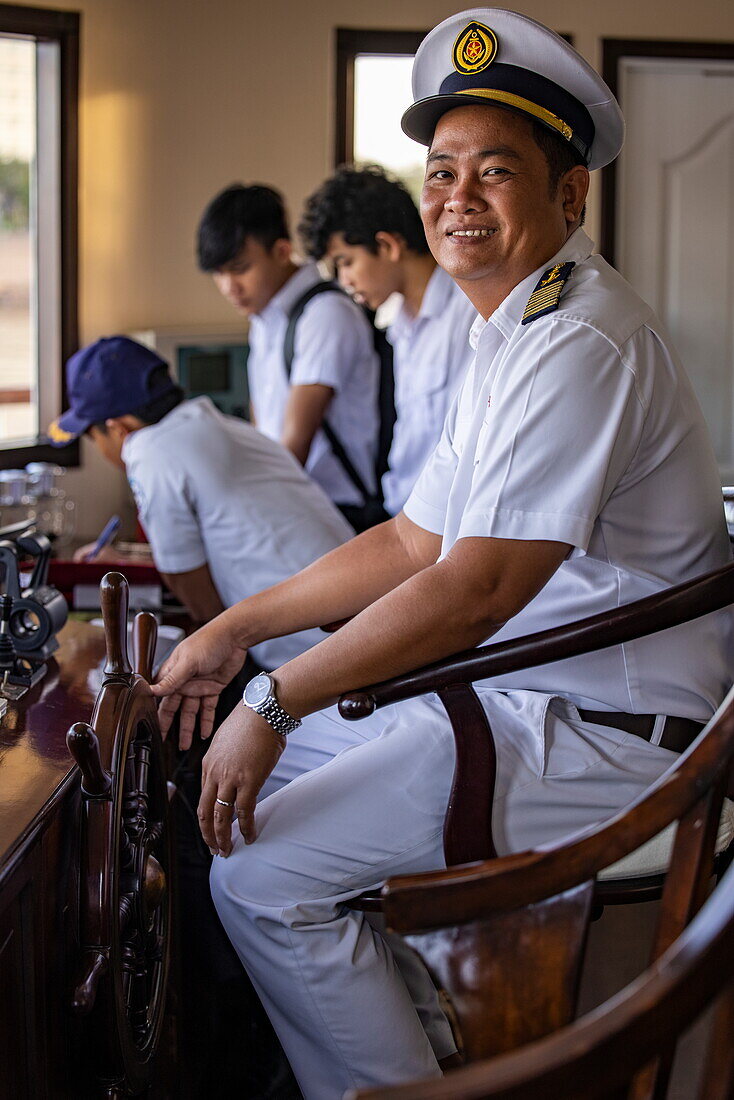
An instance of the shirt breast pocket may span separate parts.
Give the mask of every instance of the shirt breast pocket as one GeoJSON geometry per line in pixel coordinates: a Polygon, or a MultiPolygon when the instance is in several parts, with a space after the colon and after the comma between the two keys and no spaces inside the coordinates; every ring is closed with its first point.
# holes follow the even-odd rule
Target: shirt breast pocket
{"type": "Polygon", "coordinates": [[[448,360],[447,357],[430,361],[420,364],[420,369],[415,371],[413,382],[413,388],[416,395],[432,394],[446,389],[448,381],[448,360]]]}
{"type": "Polygon", "coordinates": [[[414,409],[416,405],[431,405],[437,402],[447,404],[446,390],[448,382],[448,364],[432,361],[414,365],[414,369],[396,373],[396,404],[405,411],[414,409]]]}

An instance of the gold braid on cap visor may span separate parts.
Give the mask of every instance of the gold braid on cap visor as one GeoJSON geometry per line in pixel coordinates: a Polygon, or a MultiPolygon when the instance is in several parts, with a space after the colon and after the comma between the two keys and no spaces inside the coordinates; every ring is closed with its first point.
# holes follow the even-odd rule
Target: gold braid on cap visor
{"type": "Polygon", "coordinates": [[[573,136],[574,131],[565,121],[546,109],[522,97],[509,92],[493,89],[473,88],[458,90],[449,94],[454,95],[465,95],[493,100],[518,109],[537,118],[560,133],[569,142],[573,136]]]}

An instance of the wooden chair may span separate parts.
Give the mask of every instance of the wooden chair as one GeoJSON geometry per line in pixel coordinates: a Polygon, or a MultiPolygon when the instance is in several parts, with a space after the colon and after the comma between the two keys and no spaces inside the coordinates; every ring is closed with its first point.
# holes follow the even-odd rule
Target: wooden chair
{"type": "Polygon", "coordinates": [[[421,956],[441,988],[448,994],[456,1015],[465,1058],[470,1062],[491,1057],[538,1039],[571,1022],[574,1016],[597,875],[608,865],[639,848],[676,822],[675,836],[651,953],[653,961],[665,952],[702,905],[710,883],[718,823],[734,754],[734,688],[703,734],[668,772],[634,803],[603,826],[585,831],[564,843],[466,866],[390,879],[381,891],[386,927],[403,935],[421,956]]]}
{"type": "MultiPolygon", "coordinates": [[[[734,1044],[731,1039],[734,1022],[734,869],[730,870],[693,922],[677,936],[657,962],[619,994],[582,1019],[548,1037],[512,1053],[449,1073],[444,1078],[389,1088],[351,1092],[345,1100],[618,1100],[650,1094],[651,1067],[662,1058],[669,1063],[679,1037],[707,1006],[716,1001],[708,1052],[697,1092],[698,1100],[730,1100],[734,1095],[734,1044]]],[[[655,1094],[659,1099],[666,1094],[661,1090],[655,1094]]]]}
{"type": "MultiPolygon", "coordinates": [[[[456,765],[444,828],[444,855],[448,867],[496,857],[491,820],[497,758],[490,725],[472,684],[476,680],[500,677],[527,668],[599,650],[662,631],[734,604],[734,562],[718,569],[631,604],[569,624],[510,641],[469,650],[429,666],[343,696],[338,704],[341,715],[355,721],[386,705],[435,691],[446,708],[456,740],[456,765]]],[[[597,884],[597,900],[607,904],[660,897],[670,845],[658,843],[649,846],[641,859],[633,857],[620,866],[610,868],[597,884]]],[[[380,893],[369,893],[354,901],[353,907],[369,911],[380,911],[380,893]]],[[[734,834],[734,819],[728,831],[734,834]]]]}

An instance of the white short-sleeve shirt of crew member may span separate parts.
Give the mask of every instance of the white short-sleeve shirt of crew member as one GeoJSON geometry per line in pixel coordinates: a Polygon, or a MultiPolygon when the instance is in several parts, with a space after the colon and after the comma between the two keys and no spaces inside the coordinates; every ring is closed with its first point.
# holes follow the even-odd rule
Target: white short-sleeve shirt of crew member
{"type": "MultiPolygon", "coordinates": [[[[545,267],[518,284],[487,322],[476,321],[472,335],[477,354],[448,416],[442,437],[404,509],[414,522],[443,536],[442,556],[462,537],[566,541],[572,551],[542,591],[491,640],[500,641],[565,623],[642,598],[726,563],[730,556],[717,469],[707,428],[689,381],[658,320],[624,280],[597,255],[584,231],[578,229],[546,267],[572,260],[576,262],[556,312],[521,325],[523,310],[545,267]]],[[[566,696],[580,706],[640,713],[664,713],[705,720],[718,704],[731,677],[729,617],[721,612],[648,639],[507,676],[491,686],[519,687],[566,696]]]]}
{"type": "MultiPolygon", "coordinates": [[[[188,572],[207,563],[215,586],[226,607],[289,577],[352,536],[352,528],[290,453],[243,420],[221,414],[207,397],[184,401],[158,423],[133,432],[124,442],[122,456],[157,568],[164,573],[188,572]]],[[[252,648],[253,658],[265,668],[274,669],[324,639],[322,631],[316,629],[266,641],[252,648]]]]}
{"type": "MultiPolygon", "coordinates": [[[[297,323],[290,383],[286,375],[283,352],[289,312],[303,294],[322,279],[316,264],[307,263],[300,268],[271,300],[262,312],[250,320],[248,376],[251,397],[258,429],[273,439],[280,440],[290,385],[323,384],[335,391],[325,415],[367,488],[374,493],[378,420],[379,359],[374,347],[371,327],[360,307],[343,293],[321,293],[307,304],[297,323]]],[[[323,432],[319,431],[314,436],[305,469],[338,504],[358,505],[363,503],[361,496],[335,456],[323,432]]]]}
{"type": "Polygon", "coordinates": [[[403,306],[387,333],[394,350],[395,401],[397,417],[389,459],[389,471],[382,477],[385,509],[394,516],[402,508],[422,468],[438,441],[449,406],[473,357],[473,350],[469,342],[469,331],[477,314],[474,306],[443,269],[437,266],[428,282],[418,315],[412,318],[403,306]]]}

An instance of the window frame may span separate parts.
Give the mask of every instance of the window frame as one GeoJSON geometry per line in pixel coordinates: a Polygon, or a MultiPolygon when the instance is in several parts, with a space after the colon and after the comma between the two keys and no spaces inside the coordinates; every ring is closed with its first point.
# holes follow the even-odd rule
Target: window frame
{"type": "MultiPolygon", "coordinates": [[[[78,311],[78,109],[80,16],[78,12],[53,10],[0,3],[0,33],[26,35],[39,41],[56,42],[59,48],[59,241],[60,310],[59,315],[59,361],[62,378],[53,380],[61,394],[61,408],[67,408],[67,397],[62,365],[79,346],[78,311]]],[[[45,437],[40,433],[36,442],[0,445],[0,469],[20,467],[31,461],[50,461],[67,466],[79,465],[79,443],[75,441],[67,447],[57,448],[42,441],[45,437]]],[[[43,376],[39,374],[39,387],[44,384],[43,376]]]]}
{"type": "MultiPolygon", "coordinates": [[[[336,28],[335,103],[334,167],[354,163],[354,83],[355,61],[358,54],[393,55],[397,56],[414,55],[430,30],[387,30],[344,28],[336,28]]],[[[559,32],[560,36],[573,46],[573,34],[559,32]]]]}
{"type": "Polygon", "coordinates": [[[336,67],[335,102],[336,106],[334,156],[334,167],[354,162],[354,83],[355,61],[358,54],[393,55],[397,56],[414,55],[430,28],[423,30],[384,30],[344,28],[336,28],[336,67]]]}

